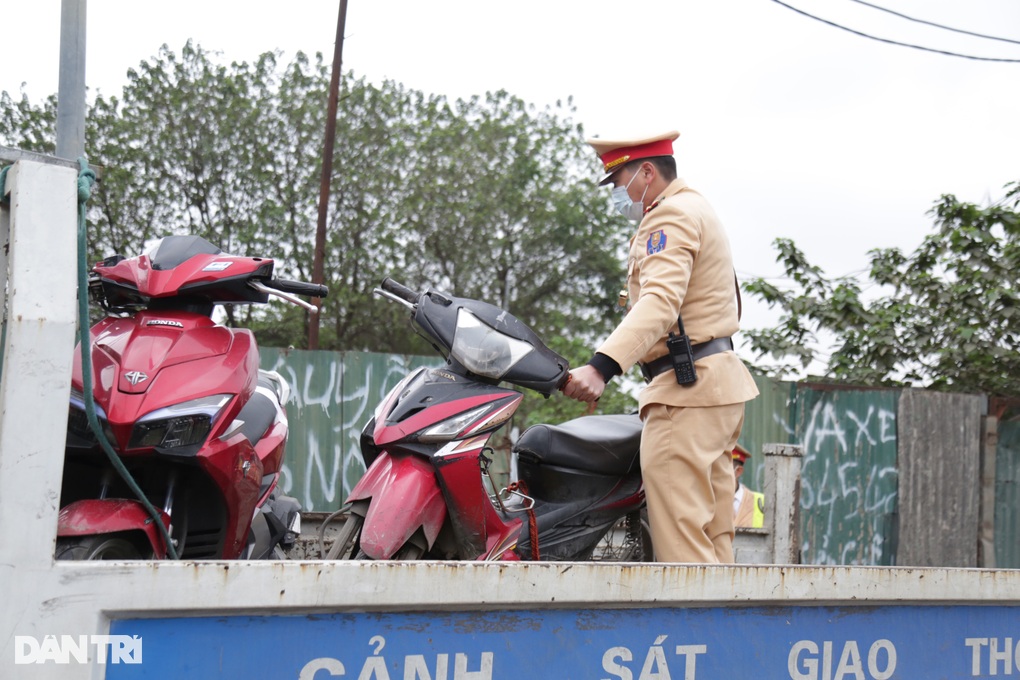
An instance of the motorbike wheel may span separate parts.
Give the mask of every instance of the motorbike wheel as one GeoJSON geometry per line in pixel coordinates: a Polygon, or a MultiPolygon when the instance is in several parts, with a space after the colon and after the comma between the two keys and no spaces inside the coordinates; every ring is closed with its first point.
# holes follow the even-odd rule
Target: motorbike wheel
{"type": "Polygon", "coordinates": [[[593,552],[592,559],[596,561],[629,562],[650,562],[654,561],[651,538],[645,510],[633,512],[622,518],[611,528],[596,546],[593,552]]]}
{"type": "MultiPolygon", "coordinates": [[[[392,559],[397,561],[406,560],[416,560],[421,558],[424,552],[422,548],[410,542],[409,542],[398,550],[392,559]]],[[[372,560],[364,551],[360,549],[354,559],[361,560],[372,560]]]]}
{"type": "Polygon", "coordinates": [[[416,560],[421,558],[424,552],[422,548],[409,540],[397,553],[394,557],[395,560],[416,560]]]}
{"type": "Polygon", "coordinates": [[[338,535],[327,555],[325,559],[357,559],[357,557],[352,555],[353,549],[357,544],[357,540],[364,522],[364,518],[359,515],[353,513],[348,516],[340,530],[338,535]]]}
{"type": "Polygon", "coordinates": [[[85,536],[58,537],[55,552],[55,560],[125,560],[145,559],[135,544],[123,537],[109,534],[85,536]]]}

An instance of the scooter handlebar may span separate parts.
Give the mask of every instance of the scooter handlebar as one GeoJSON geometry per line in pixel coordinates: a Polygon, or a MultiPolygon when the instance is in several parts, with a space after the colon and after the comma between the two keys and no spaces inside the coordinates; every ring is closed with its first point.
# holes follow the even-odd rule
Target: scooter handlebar
{"type": "Polygon", "coordinates": [[[265,281],[265,285],[269,287],[283,292],[317,298],[324,298],[328,295],[328,290],[324,285],[308,283],[299,281],[280,279],[272,279],[265,281]]]}
{"type": "Polygon", "coordinates": [[[413,304],[417,300],[419,293],[388,277],[382,281],[381,286],[382,290],[392,294],[401,299],[413,304]]]}

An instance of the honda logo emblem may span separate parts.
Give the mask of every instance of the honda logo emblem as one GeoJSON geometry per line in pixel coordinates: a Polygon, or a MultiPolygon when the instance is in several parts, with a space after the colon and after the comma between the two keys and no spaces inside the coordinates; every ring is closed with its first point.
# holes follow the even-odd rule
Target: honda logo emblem
{"type": "Polygon", "coordinates": [[[131,385],[136,385],[148,379],[148,375],[143,372],[139,371],[132,371],[125,374],[125,377],[131,385]]]}

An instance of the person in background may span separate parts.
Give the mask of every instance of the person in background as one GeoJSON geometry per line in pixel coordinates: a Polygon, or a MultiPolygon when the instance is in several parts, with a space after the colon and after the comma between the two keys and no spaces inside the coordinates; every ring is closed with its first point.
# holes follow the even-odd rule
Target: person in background
{"type": "Polygon", "coordinates": [[[736,480],[736,490],[733,503],[734,513],[734,527],[755,528],[762,528],[764,519],[764,494],[752,491],[742,484],[741,480],[746,460],[750,457],[750,452],[738,443],[733,449],[732,454],[734,473],[736,480]]]}

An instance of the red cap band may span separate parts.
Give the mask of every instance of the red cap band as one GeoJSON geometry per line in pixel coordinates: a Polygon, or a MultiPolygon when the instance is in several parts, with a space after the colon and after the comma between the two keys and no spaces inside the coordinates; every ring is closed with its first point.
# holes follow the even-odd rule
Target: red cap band
{"type": "Polygon", "coordinates": [[[666,139],[630,147],[625,147],[614,149],[601,156],[605,173],[617,167],[632,160],[660,156],[673,156],[672,140],[666,139]]]}

